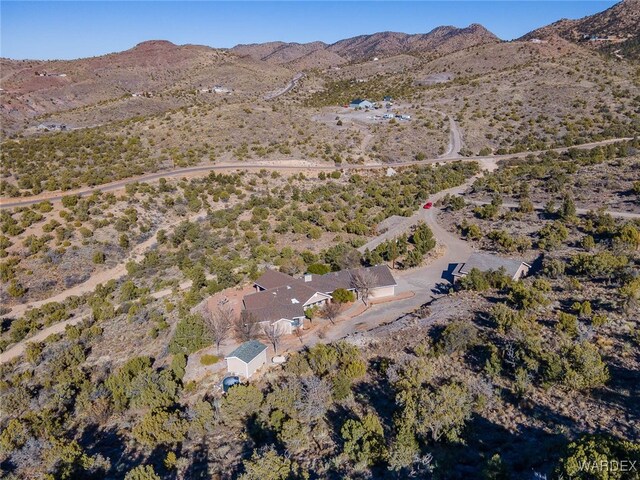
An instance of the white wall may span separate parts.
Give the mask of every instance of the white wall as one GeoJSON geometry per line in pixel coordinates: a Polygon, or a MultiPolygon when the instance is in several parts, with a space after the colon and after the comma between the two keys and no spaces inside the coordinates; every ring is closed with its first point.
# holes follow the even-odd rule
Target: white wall
{"type": "Polygon", "coordinates": [[[370,294],[370,298],[379,298],[391,296],[395,295],[395,286],[386,286],[384,287],[379,287],[371,290],[370,294]]]}
{"type": "Polygon", "coordinates": [[[247,365],[247,369],[248,377],[250,377],[262,366],[266,363],[267,359],[267,349],[265,349],[248,364],[247,365]]]}
{"type": "Polygon", "coordinates": [[[229,373],[243,377],[248,378],[247,368],[247,364],[236,357],[226,358],[227,364],[227,369],[229,373]]]}
{"type": "Polygon", "coordinates": [[[267,349],[265,349],[250,362],[248,364],[236,357],[227,358],[227,368],[228,372],[245,378],[249,378],[262,366],[267,362],[267,349]]]}
{"type": "Polygon", "coordinates": [[[513,280],[517,280],[527,275],[529,271],[529,267],[523,263],[520,266],[516,272],[514,276],[513,280]]]}

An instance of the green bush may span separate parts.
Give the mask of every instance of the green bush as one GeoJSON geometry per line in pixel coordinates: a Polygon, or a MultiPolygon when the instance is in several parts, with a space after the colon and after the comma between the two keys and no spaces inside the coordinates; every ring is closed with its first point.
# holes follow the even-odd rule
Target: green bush
{"type": "Polygon", "coordinates": [[[337,288],[332,294],[333,300],[339,303],[348,303],[353,302],[356,300],[354,292],[348,290],[343,288],[337,288]]]}
{"type": "Polygon", "coordinates": [[[218,356],[209,354],[203,354],[200,359],[200,363],[205,366],[209,366],[214,364],[220,361],[220,359],[218,356]]]}
{"type": "Polygon", "coordinates": [[[177,325],[174,335],[169,345],[169,349],[170,353],[183,353],[188,355],[196,351],[213,344],[209,330],[207,329],[201,316],[197,314],[189,314],[180,320],[177,325]]]}
{"type": "Polygon", "coordinates": [[[611,480],[634,479],[638,478],[637,470],[633,472],[630,468],[622,468],[620,462],[625,461],[628,467],[630,462],[640,463],[640,444],[620,439],[607,435],[596,435],[586,434],[567,446],[565,456],[561,459],[556,471],[560,477],[582,480],[611,480]]]}

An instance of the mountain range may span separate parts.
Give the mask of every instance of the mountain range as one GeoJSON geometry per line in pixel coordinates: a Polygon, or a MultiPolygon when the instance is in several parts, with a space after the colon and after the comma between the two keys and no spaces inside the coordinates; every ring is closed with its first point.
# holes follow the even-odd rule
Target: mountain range
{"type": "MultiPolygon", "coordinates": [[[[0,59],[0,112],[3,134],[14,134],[44,115],[97,105],[111,120],[163,111],[185,105],[184,95],[201,88],[218,84],[227,86],[239,95],[258,97],[282,87],[297,72],[370,64],[372,60],[381,59],[376,71],[403,71],[408,65],[440,58],[445,66],[454,62],[461,66],[465,63],[453,56],[479,48],[474,54],[496,55],[492,46],[508,45],[478,23],[464,28],[442,26],[424,34],[382,32],[357,36],[329,44],[323,42],[297,43],[275,42],[241,45],[228,49],[219,49],[198,45],[176,45],[168,41],[154,40],[141,43],[129,50],[96,57],[66,61],[47,61],[0,59]],[[154,92],[153,99],[145,102],[131,98],[135,92],[154,92]]],[[[602,12],[577,20],[562,20],[524,35],[516,42],[571,42],[578,46],[607,52],[621,60],[634,62],[640,59],[640,0],[625,0],[602,12]]]]}
{"type": "Polygon", "coordinates": [[[368,35],[362,35],[346,39],[330,44],[318,41],[304,44],[296,43],[274,42],[233,46],[231,51],[240,56],[245,56],[279,65],[286,65],[304,58],[311,67],[323,64],[328,66],[351,62],[365,61],[378,57],[395,55],[403,53],[424,54],[444,54],[482,44],[500,42],[499,38],[479,24],[473,24],[465,28],[458,28],[451,26],[440,26],[425,34],[410,34],[395,32],[381,32],[368,35]]]}

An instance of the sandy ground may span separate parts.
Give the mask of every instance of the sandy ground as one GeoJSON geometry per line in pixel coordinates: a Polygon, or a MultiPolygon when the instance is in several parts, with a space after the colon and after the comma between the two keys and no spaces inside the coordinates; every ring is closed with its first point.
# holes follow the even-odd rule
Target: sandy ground
{"type": "MultiPolygon", "coordinates": [[[[71,296],[79,296],[85,293],[93,292],[98,284],[104,284],[110,280],[117,280],[123,277],[127,274],[126,265],[129,261],[139,262],[143,260],[147,251],[156,245],[156,236],[154,235],[135,246],[126,258],[112,268],[94,273],[88,280],[63,291],[51,297],[42,300],[14,306],[4,317],[18,317],[23,315],[29,309],[39,307],[47,303],[54,302],[61,302],[71,296]]],[[[188,218],[189,222],[195,222],[201,220],[207,216],[206,212],[201,212],[188,218]]],[[[181,218],[173,222],[159,225],[158,229],[166,229],[176,224],[180,223],[185,220],[181,218]]]]}

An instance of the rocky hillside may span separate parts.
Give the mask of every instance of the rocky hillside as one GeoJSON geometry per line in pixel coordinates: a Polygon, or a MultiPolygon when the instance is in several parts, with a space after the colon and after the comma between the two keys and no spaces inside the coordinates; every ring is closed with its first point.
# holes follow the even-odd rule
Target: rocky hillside
{"type": "Polygon", "coordinates": [[[295,43],[273,42],[261,44],[239,45],[231,49],[233,53],[279,65],[289,64],[305,58],[304,64],[312,67],[317,65],[330,66],[348,62],[369,60],[375,57],[382,57],[405,53],[435,53],[444,54],[477,45],[498,42],[499,38],[480,25],[473,24],[465,28],[458,28],[451,26],[439,27],[426,34],[410,34],[394,32],[382,32],[345,39],[330,45],[320,42],[314,42],[303,44],[295,43]]]}
{"type": "Polygon", "coordinates": [[[175,45],[169,41],[146,41],[129,50],[97,57],[66,61],[29,61],[1,59],[0,64],[3,74],[1,81],[0,114],[3,120],[3,133],[14,131],[25,122],[30,123],[38,116],[100,104],[109,104],[114,108],[124,102],[144,102],[132,95],[145,92],[149,94],[142,110],[138,109],[131,113],[137,115],[179,106],[179,100],[186,95],[192,95],[196,89],[221,84],[239,94],[245,92],[251,95],[257,95],[281,86],[292,74],[287,70],[249,58],[241,58],[227,51],[198,45],[175,45]]]}
{"type": "Polygon", "coordinates": [[[340,41],[330,46],[330,50],[350,60],[365,60],[377,56],[386,56],[409,52],[422,53],[448,53],[477,45],[498,42],[499,38],[480,25],[473,24],[465,28],[458,28],[451,26],[441,26],[428,33],[411,35],[402,33],[386,32],[360,36],[340,41]]]}
{"type": "Polygon", "coordinates": [[[521,38],[527,40],[549,38],[553,36],[559,36],[567,40],[580,43],[590,47],[619,54],[621,57],[625,52],[629,58],[640,59],[640,49],[638,45],[640,38],[640,0],[625,0],[602,12],[576,20],[562,19],[552,24],[533,31],[521,38]]]}

